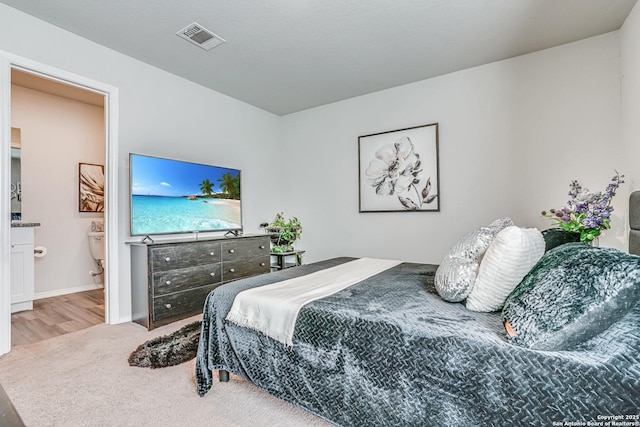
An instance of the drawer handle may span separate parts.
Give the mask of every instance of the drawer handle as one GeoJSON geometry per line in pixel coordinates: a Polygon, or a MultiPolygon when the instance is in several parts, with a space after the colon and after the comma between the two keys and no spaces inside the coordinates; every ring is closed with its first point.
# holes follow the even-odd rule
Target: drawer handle
{"type": "Polygon", "coordinates": [[[212,250],[210,253],[211,256],[214,256],[215,254],[212,250]]]}
{"type": "Polygon", "coordinates": [[[261,249],[265,249],[265,246],[264,245],[260,245],[259,249],[260,248],[261,249]]]}
{"type": "Polygon", "coordinates": [[[170,257],[166,257],[165,260],[166,262],[170,262],[171,258],[170,260],[170,257]]]}
{"type": "Polygon", "coordinates": [[[263,261],[262,263],[261,261],[260,266],[264,267],[266,265],[263,261]]]}
{"type": "Polygon", "coordinates": [[[230,249],[229,252],[230,253],[235,253],[235,250],[234,249],[230,249]]]}
{"type": "Polygon", "coordinates": [[[215,275],[215,272],[211,272],[210,275],[212,277],[216,276],[215,275]]]}
{"type": "Polygon", "coordinates": [[[165,285],[170,285],[171,283],[170,279],[169,281],[168,279],[165,283],[167,284],[165,285]]]}
{"type": "Polygon", "coordinates": [[[232,273],[236,272],[235,271],[235,270],[236,269],[232,268],[228,270],[232,273]]]}
{"type": "Polygon", "coordinates": [[[165,304],[165,306],[167,309],[171,309],[172,305],[169,303],[167,304],[165,304]]]}

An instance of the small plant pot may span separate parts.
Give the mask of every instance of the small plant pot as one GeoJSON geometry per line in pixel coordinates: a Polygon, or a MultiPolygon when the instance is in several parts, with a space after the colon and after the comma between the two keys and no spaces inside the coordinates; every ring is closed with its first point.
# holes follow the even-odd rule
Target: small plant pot
{"type": "Polygon", "coordinates": [[[298,237],[299,232],[294,231],[292,237],[289,232],[289,236],[285,236],[277,230],[267,230],[270,234],[271,241],[274,246],[291,249],[291,247],[298,237]]]}

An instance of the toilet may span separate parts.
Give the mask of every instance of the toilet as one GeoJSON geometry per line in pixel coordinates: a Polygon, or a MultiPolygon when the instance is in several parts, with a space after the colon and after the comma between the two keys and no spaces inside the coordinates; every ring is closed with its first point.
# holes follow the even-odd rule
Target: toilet
{"type": "Polygon", "coordinates": [[[91,231],[88,232],[89,244],[91,255],[99,268],[98,272],[90,271],[90,274],[95,277],[100,275],[99,280],[101,284],[103,280],[101,275],[104,271],[105,265],[105,250],[104,237],[103,224],[100,222],[92,221],[91,231]]]}

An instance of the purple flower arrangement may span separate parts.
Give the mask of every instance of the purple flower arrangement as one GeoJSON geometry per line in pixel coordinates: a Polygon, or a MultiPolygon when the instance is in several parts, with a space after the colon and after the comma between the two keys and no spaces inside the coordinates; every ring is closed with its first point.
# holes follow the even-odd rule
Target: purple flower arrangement
{"type": "Polygon", "coordinates": [[[569,199],[565,207],[542,212],[542,215],[556,222],[557,226],[565,231],[580,233],[580,242],[591,242],[600,235],[602,231],[610,228],[611,213],[614,209],[610,204],[620,184],[624,183],[624,175],[620,175],[616,170],[616,174],[603,192],[596,193],[590,192],[588,188],[582,186],[576,179],[570,183],[569,199]]]}

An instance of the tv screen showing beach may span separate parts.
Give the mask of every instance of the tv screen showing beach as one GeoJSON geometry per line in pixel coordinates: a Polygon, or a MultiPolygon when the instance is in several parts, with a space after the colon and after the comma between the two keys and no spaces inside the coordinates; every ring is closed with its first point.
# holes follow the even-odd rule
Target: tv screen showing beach
{"type": "Polygon", "coordinates": [[[212,231],[242,230],[240,170],[134,154],[130,154],[131,231],[131,235],[146,235],[212,231]]]}

